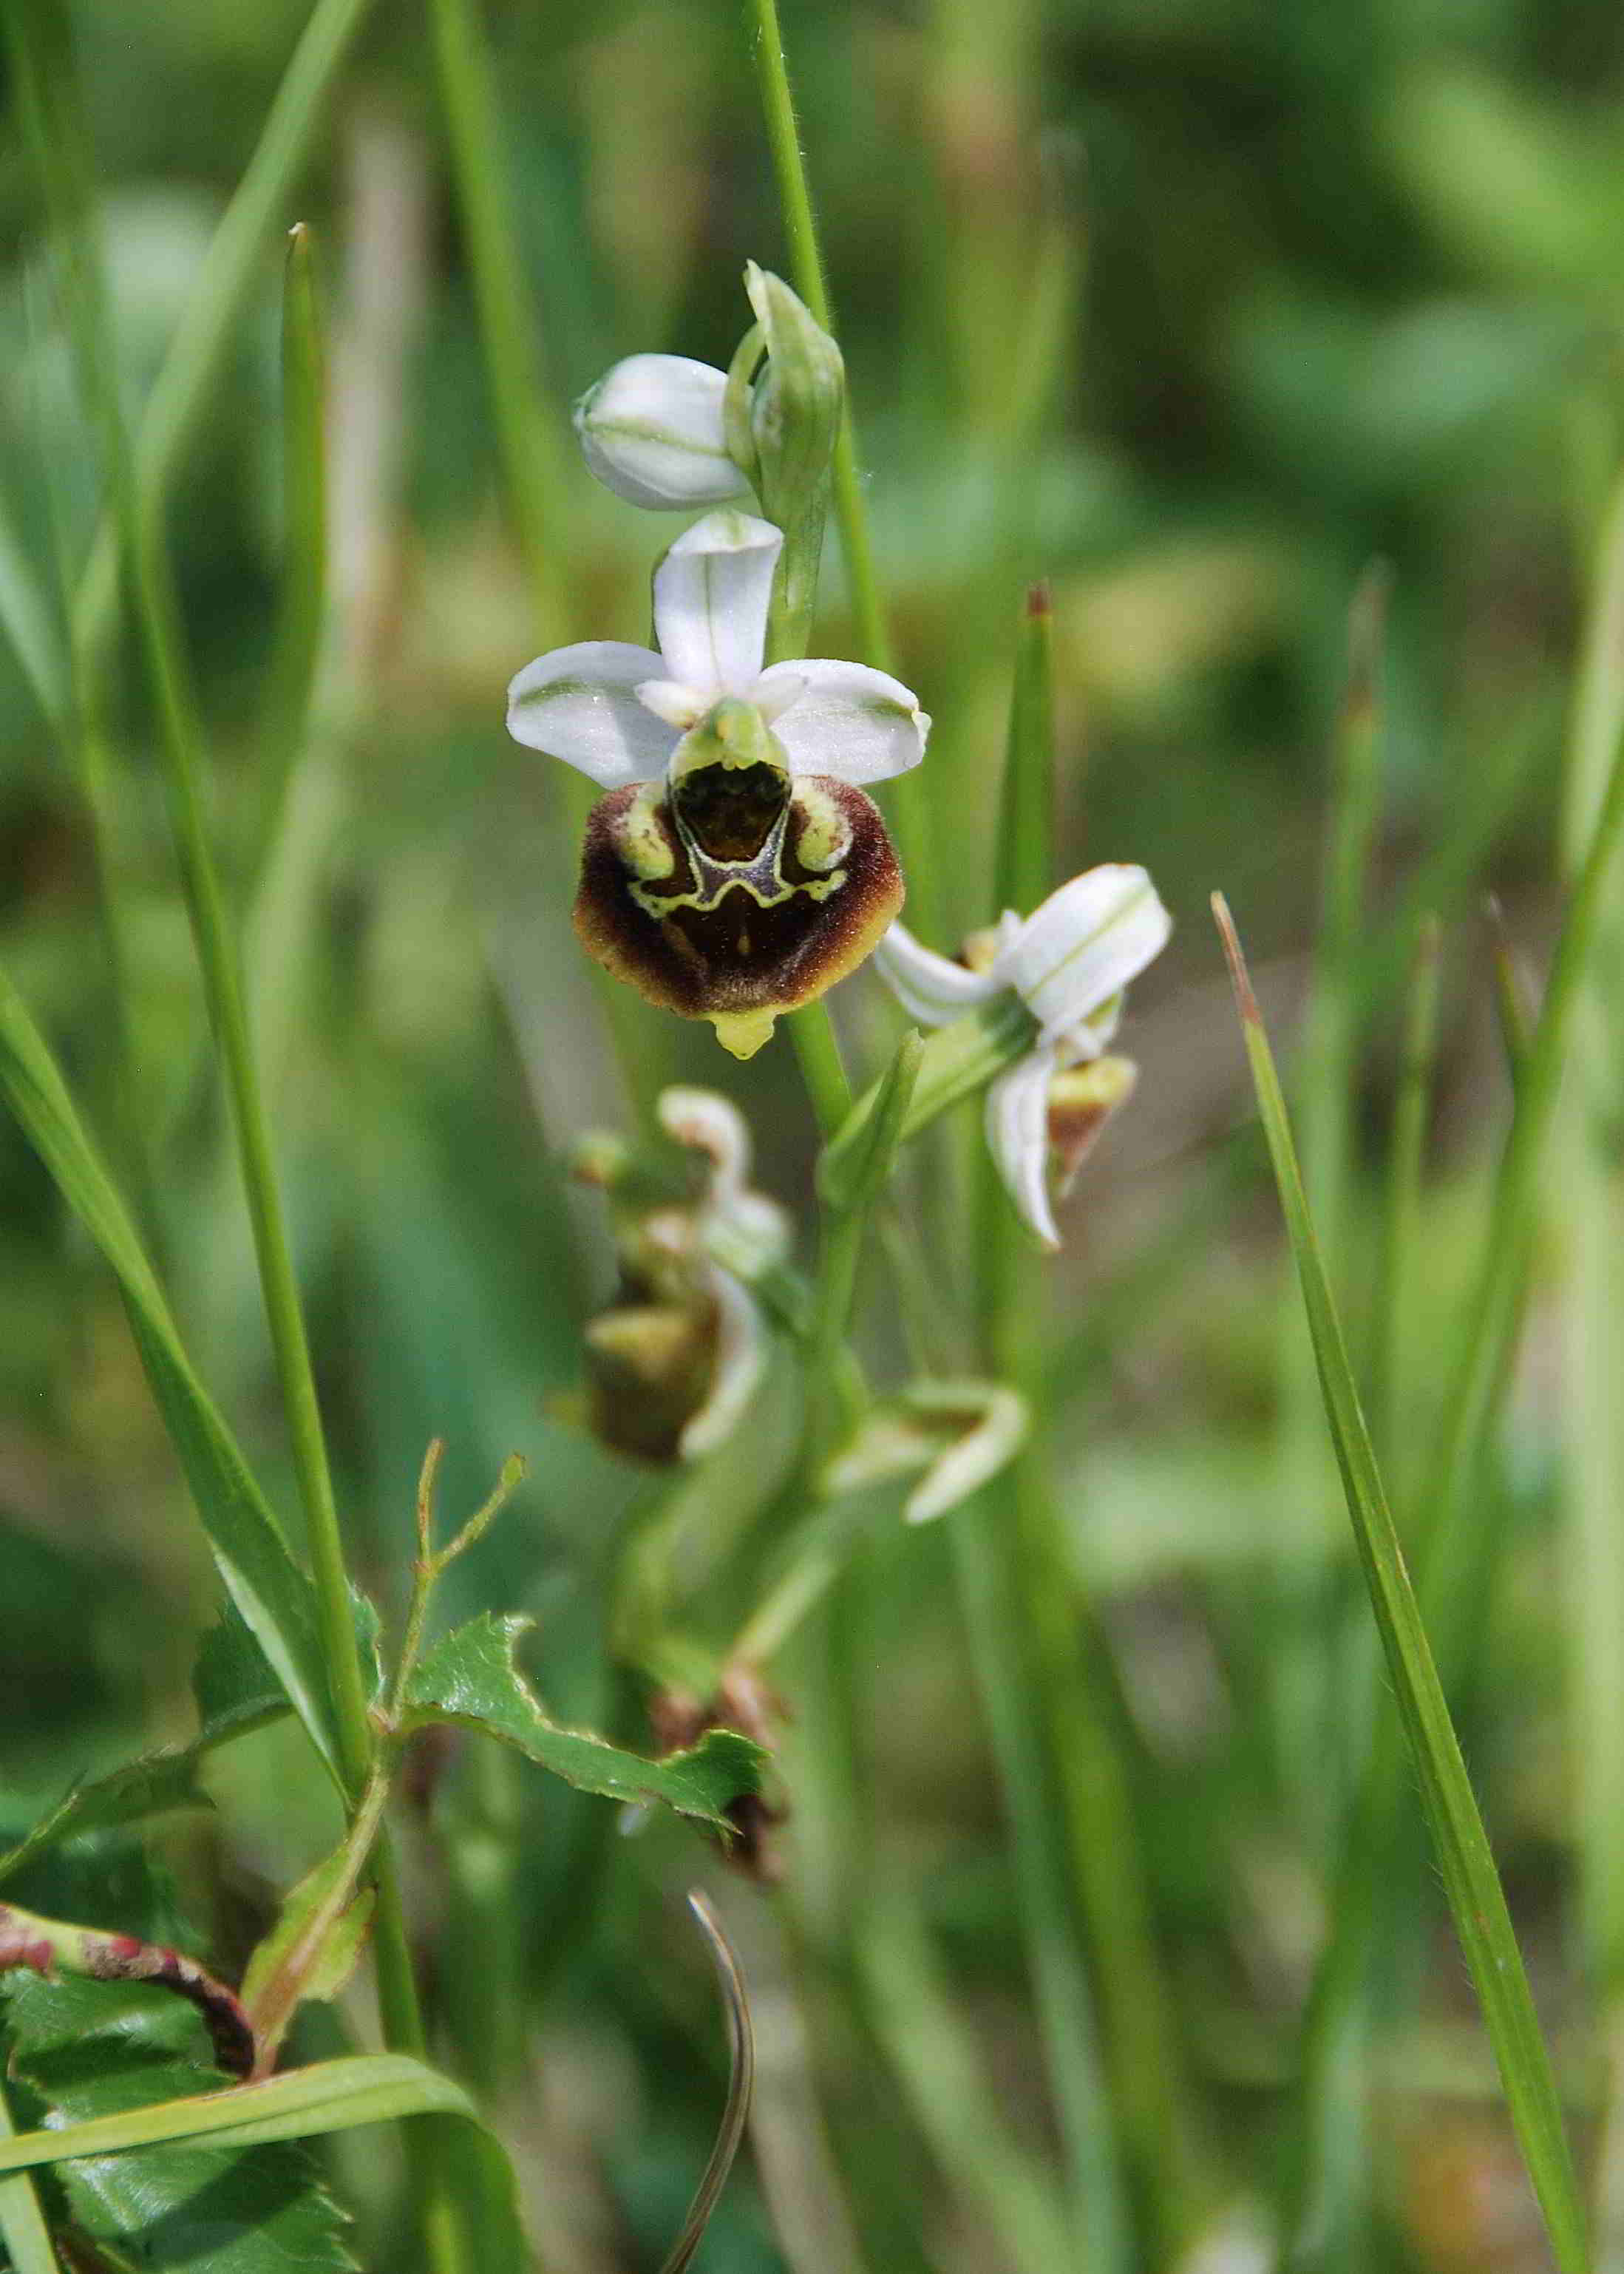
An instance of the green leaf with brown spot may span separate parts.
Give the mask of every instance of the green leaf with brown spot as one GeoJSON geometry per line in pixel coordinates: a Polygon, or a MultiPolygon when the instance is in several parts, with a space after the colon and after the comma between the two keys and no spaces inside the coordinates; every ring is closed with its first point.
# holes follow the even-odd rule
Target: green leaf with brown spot
{"type": "Polygon", "coordinates": [[[561,1727],[549,1719],[515,1664],[515,1647],[532,1622],[484,1614],[446,1636],[423,1660],[409,1685],[402,1726],[408,1731],[445,1722],[473,1729],[498,1739],[580,1789],[631,1803],[658,1803],[726,1830],[729,1803],[758,1789],[763,1751],[738,1732],[712,1729],[690,1749],[652,1761],[617,1748],[596,1735],[561,1727]]]}

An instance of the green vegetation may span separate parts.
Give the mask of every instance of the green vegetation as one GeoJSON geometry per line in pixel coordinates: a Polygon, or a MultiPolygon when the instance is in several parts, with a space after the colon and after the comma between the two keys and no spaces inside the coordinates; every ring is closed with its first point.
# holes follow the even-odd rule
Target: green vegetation
{"type": "MultiPolygon", "coordinates": [[[[1259,11],[1233,1],[619,1],[611,8],[0,0],[0,2274],[271,2274],[277,2268],[831,2274],[1517,2274],[1624,2259],[1624,1399],[1619,1396],[1624,778],[1624,32],[1597,0],[1259,11]],[[932,716],[923,764],[873,782],[923,952],[1018,915],[954,973],[871,960],[741,1062],[583,954],[570,919],[590,786],[503,730],[505,689],[539,651],[650,637],[650,571],[705,505],[650,515],[591,478],[569,411],[622,357],[710,365],[739,508],[786,531],[753,666],[703,691],[718,845],[779,827],[759,928],[821,917],[882,840],[793,755],[795,703],[756,693],[811,654],[883,667],[932,716]],[[1176,928],[1121,975],[1053,1020],[1034,942],[1064,932],[1070,969],[1157,907],[1176,928]],[[1049,1138],[1082,1163],[1053,1254],[1036,1245],[1049,1138]],[[1083,915],[1050,896],[1103,862],[1154,879],[1083,915]],[[739,819],[724,760],[748,744],[756,802],[739,819]]],[[[674,667],[643,727],[697,731],[674,667]]],[[[737,523],[693,573],[744,574],[737,523]]],[[[869,690],[876,749],[918,731],[869,690]]]]}

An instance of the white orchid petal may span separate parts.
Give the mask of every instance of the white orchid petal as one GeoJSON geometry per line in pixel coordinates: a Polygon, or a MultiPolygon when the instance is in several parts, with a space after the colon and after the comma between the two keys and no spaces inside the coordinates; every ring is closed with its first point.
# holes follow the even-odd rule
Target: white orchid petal
{"type": "Polygon", "coordinates": [[[1026,1402],[1019,1392],[1002,1385],[981,1382],[917,1384],[904,1393],[904,1401],[927,1421],[951,1418],[960,1425],[905,1502],[904,1517],[910,1525],[931,1521],[962,1503],[1009,1463],[1027,1436],[1030,1417],[1026,1402]]]}
{"type": "Polygon", "coordinates": [[[767,1334],[756,1299],[726,1271],[713,1266],[710,1275],[717,1311],[716,1355],[710,1392],[703,1404],[688,1419],[680,1434],[678,1449],[684,1459],[694,1459],[722,1444],[738,1427],[761,1380],[766,1362],[767,1334]]]}
{"type": "Polygon", "coordinates": [[[1096,1012],[1055,1035],[1039,1038],[1056,1050],[1058,1066],[1068,1070],[1097,1060],[1106,1050],[1120,1026],[1125,997],[1120,992],[1096,1012]]]}
{"type": "Polygon", "coordinates": [[[1049,1084],[1057,1065],[1054,1050],[1041,1048],[1033,1050],[993,1081],[987,1093],[984,1110],[985,1134],[997,1170],[1021,1218],[1048,1247],[1057,1250],[1061,1243],[1048,1192],[1049,1142],[1048,1102],[1049,1084]]]}
{"type": "Polygon", "coordinates": [[[736,511],[719,511],[704,516],[672,545],[655,572],[653,592],[655,623],[667,675],[710,695],[743,694],[760,675],[774,573],[783,542],[782,532],[766,522],[736,511]]]}
{"type": "Polygon", "coordinates": [[[748,483],[726,449],[723,410],[727,382],[726,373],[688,358],[644,353],[619,361],[581,400],[573,415],[587,466],[610,490],[633,504],[653,508],[688,508],[721,503],[745,492],[748,483]]]}
{"type": "Polygon", "coordinates": [[[636,688],[664,671],[661,659],[648,649],[617,642],[588,642],[552,651],[526,666],[513,680],[508,689],[508,727],[515,739],[575,766],[608,790],[658,777],[664,771],[677,736],[637,698],[636,688]]]}
{"type": "Polygon", "coordinates": [[[1122,990],[1158,954],[1170,935],[1171,921],[1143,867],[1107,863],[1071,880],[1043,902],[996,959],[995,972],[1002,984],[1015,987],[1038,1020],[1044,1042],[1072,1035],[1122,990]]]}
{"type": "Polygon", "coordinates": [[[866,1491],[891,1479],[922,1472],[904,1502],[904,1519],[912,1525],[929,1521],[960,1503],[1006,1465],[1025,1440],[1031,1421],[1026,1401],[1015,1390],[984,1381],[969,1378],[916,1381],[894,1397],[871,1407],[859,1429],[820,1474],[820,1495],[829,1500],[866,1491]]]}
{"type": "Polygon", "coordinates": [[[803,691],[776,729],[794,772],[826,774],[859,787],[891,777],[914,767],[923,756],[930,722],[911,691],[890,675],[860,664],[813,659],[774,665],[762,674],[762,688],[770,689],[793,676],[806,681],[803,691]]]}
{"type": "Polygon", "coordinates": [[[806,674],[791,666],[774,667],[757,680],[748,691],[748,698],[770,726],[802,698],[809,683],[806,674]]]}
{"type": "Polygon", "coordinates": [[[638,701],[656,717],[682,734],[696,726],[711,706],[704,693],[675,680],[659,679],[644,681],[635,689],[638,701]]]}
{"type": "Polygon", "coordinates": [[[911,1016],[930,1026],[946,1025],[999,990],[999,983],[989,974],[978,974],[922,946],[901,922],[893,921],[874,952],[874,961],[883,979],[911,1016]]]}
{"type": "Polygon", "coordinates": [[[732,1194],[717,1205],[716,1215],[733,1259],[736,1276],[748,1279],[787,1260],[793,1247],[793,1224],[787,1211],[770,1196],[747,1189],[732,1194]]]}
{"type": "Polygon", "coordinates": [[[720,1093],[678,1084],[660,1092],[655,1111],[663,1132],[679,1144],[703,1153],[712,1163],[712,1195],[729,1200],[742,1192],[749,1167],[751,1148],[748,1126],[734,1104],[720,1093]]]}

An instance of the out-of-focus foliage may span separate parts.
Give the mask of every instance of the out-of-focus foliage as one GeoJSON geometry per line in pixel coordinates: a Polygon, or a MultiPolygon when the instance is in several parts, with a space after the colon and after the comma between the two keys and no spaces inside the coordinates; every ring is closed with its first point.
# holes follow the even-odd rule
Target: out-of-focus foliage
{"type": "MultiPolygon", "coordinates": [[[[1205,896],[1221,883],[1242,915],[1270,1013],[1289,1028],[1317,902],[1327,761],[1350,596],[1373,554],[1391,562],[1382,809],[1342,1291],[1357,1323],[1370,1279],[1403,945],[1388,926],[1422,892],[1450,927],[1425,1257],[1408,1276],[1402,1444],[1424,1453],[1480,1223],[1485,1133],[1507,1106],[1474,923],[1492,877],[1537,942],[1553,870],[1559,759],[1588,564],[1624,427],[1624,33],[1601,0],[936,0],[786,14],[898,666],[937,722],[928,762],[938,904],[961,927],[990,915],[989,854],[1014,625],[1024,580],[1051,577],[1062,727],[1059,876],[1095,859],[1144,862],[1180,922],[1170,952],[1135,990],[1139,1093],[1090,1164],[1054,1272],[1061,1487],[1146,1865],[1204,2162],[1244,2211],[1267,2192],[1301,2004],[1323,1926],[1322,1830],[1291,1785],[1276,1671],[1282,1655],[1358,1608],[1350,1549],[1329,1516],[1302,1600],[1278,1585],[1280,1267],[1205,896]]],[[[606,1043],[605,1009],[569,930],[578,810],[501,729],[510,674],[544,646],[590,636],[643,639],[654,523],[594,486],[568,436],[569,403],[617,358],[640,349],[727,362],[741,328],[740,275],[783,254],[748,59],[733,0],[488,10],[555,462],[561,621],[539,623],[506,508],[432,48],[419,11],[387,4],[364,27],[287,222],[307,221],[333,320],[335,583],[342,695],[290,756],[271,706],[282,548],[278,261],[187,452],[169,517],[208,736],[212,819],[236,909],[348,1533],[364,1584],[398,1617],[411,1552],[410,1499],[425,1442],[443,1434],[446,1495],[470,1505],[512,1448],[531,1478],[512,1514],[446,1578],[447,1625],[494,1603],[534,1615],[543,1691],[560,1719],[647,1746],[604,1647],[628,1524],[664,1486],[580,1429],[580,1325],[613,1291],[603,1232],[561,1167],[589,1127],[627,1126],[665,1081],[725,1087],[751,1118],[759,1183],[797,1213],[804,1243],[814,1137],[786,1043],[746,1066],[628,999],[628,1086],[606,1043]]],[[[1015,1900],[938,1526],[881,1536],[776,1672],[793,1710],[779,1731],[793,1931],[751,1890],[729,1890],[748,1974],[786,2022],[754,2185],[737,2182],[706,2252],[718,2274],[837,2262],[842,2197],[881,2268],[1000,2263],[981,2208],[1049,2150],[1015,1900]],[[996,2172],[944,2193],[931,2112],[853,2000],[854,1891],[905,1886],[918,1901],[1010,2133],[996,2172]],[[852,1788],[828,1775],[818,1731],[846,1728],[852,1788]],[[816,2075],[827,2157],[798,2097],[816,2075]]],[[[702,1958],[669,1899],[707,1863],[694,1834],[652,1824],[634,1841],[612,1810],[447,1745],[417,1780],[406,1857],[415,1927],[440,1955],[433,2018],[449,2065],[489,2093],[523,2176],[546,2264],[654,2266],[680,2223],[726,2087],[702,1958]],[[514,1909],[499,1886],[501,1843],[518,1826],[525,1867],[514,1909]]],[[[216,1588],[107,1274],[12,1121],[0,1117],[0,1846],[78,1781],[193,1731],[188,1677],[216,1588]]],[[[57,1050],[124,1189],[138,1199],[188,1346],[281,1510],[294,1507],[240,1193],[163,821],[152,719],[127,637],[109,724],[124,1019],[84,793],[9,636],[0,637],[0,959],[57,1050]]],[[[304,1],[82,0],[73,11],[104,188],[102,226],[121,381],[138,416],[305,17],[304,1]]],[[[1530,1321],[1502,1458],[1485,1484],[1493,1583],[1460,1693],[1469,1757],[1558,2041],[1585,2016],[1582,1977],[1566,1961],[1567,1772],[1548,1275],[1537,1256],[1530,1321]]],[[[1393,1983],[1379,2057],[1380,2268],[1541,2264],[1440,1904],[1417,1850],[1422,1995],[1393,1983]]],[[[0,137],[0,628],[67,651],[70,586],[101,504],[19,137],[0,137]]],[[[335,1834],[331,1798],[285,1726],[210,1757],[199,1772],[218,1807],[166,1818],[154,1835],[192,1944],[233,1977],[267,1922],[335,1834]]],[[[39,1860],[16,1898],[156,1931],[132,1834],[39,1860]]],[[[694,1484],[682,1539],[727,1534],[769,1483],[791,1409],[786,1382],[694,1484]]],[[[396,2263],[383,2151],[332,2150],[365,2263],[396,2263]]],[[[871,1069],[890,1054],[896,1021],[870,975],[836,1002],[871,1069]]],[[[816,652],[853,651],[832,541],[816,652]]],[[[296,2044],[329,2052],[359,2014],[301,2020],[296,2044]]],[[[749,1606],[695,1591],[712,1645],[749,1606]]],[[[870,1357],[896,1369],[894,1321],[876,1304],[870,1357]]]]}

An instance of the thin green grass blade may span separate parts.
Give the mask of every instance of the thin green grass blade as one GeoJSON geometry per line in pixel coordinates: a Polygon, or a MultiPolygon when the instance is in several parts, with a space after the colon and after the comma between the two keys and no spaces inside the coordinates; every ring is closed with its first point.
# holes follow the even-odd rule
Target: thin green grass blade
{"type": "Polygon", "coordinates": [[[996,854],[994,919],[1005,907],[1028,914],[1045,897],[1052,886],[1054,770],[1054,680],[1052,601],[1048,584],[1038,583],[1028,590],[1018,636],[996,854]]]}
{"type": "Polygon", "coordinates": [[[978,2210],[1013,2274],[1053,2274],[1068,2263],[1070,2235],[1049,2178],[1029,2157],[1021,2141],[1013,2135],[974,2034],[956,2008],[948,1978],[938,1966],[922,1923],[911,1902],[887,1901],[868,1917],[856,1947],[876,2031],[939,2166],[965,2200],[978,2210]]]}
{"type": "Polygon", "coordinates": [[[1452,917],[1478,890],[1485,862],[1560,738],[1560,705],[1549,689],[1543,689],[1512,711],[1504,722],[1485,731],[1475,727],[1470,749],[1448,749],[1440,757],[1440,779],[1459,779],[1462,767],[1469,767],[1474,792],[1470,798],[1455,797],[1429,833],[1429,848],[1418,862],[1386,921],[1373,920],[1357,980],[1361,1006],[1380,1001],[1402,984],[1420,929],[1433,911],[1452,917]]]}
{"type": "MultiPolygon", "coordinates": [[[[1620,953],[1624,942],[1624,878],[1613,862],[1598,916],[1600,937],[1579,998],[1574,1071],[1558,1112],[1558,1168],[1549,1185],[1563,1265],[1560,1336],[1563,1439],[1561,1491],[1569,1611],[1566,1625],[1574,1769],[1573,1817],[1577,1864],[1579,1948],[1597,2003],[1600,2054],[1607,2081],[1597,2160],[1596,2205],[1598,2258],[1610,2265],[1624,2255],[1624,1713],[1618,1637],[1624,1605],[1624,1531],[1619,1515],[1624,1487],[1624,1417],[1618,1394],[1624,1353],[1616,1278],[1624,1215],[1618,1166],[1620,953]]],[[[1624,663],[1617,630],[1624,612],[1624,472],[1616,473],[1595,545],[1584,648],[1569,730],[1561,839],[1566,870],[1577,873],[1605,803],[1606,762],[1624,727],[1624,663]]]]}
{"type": "Polygon", "coordinates": [[[1496,1007],[1505,1058],[1514,1088],[1521,1081],[1535,1020],[1530,1007],[1530,990],[1515,951],[1499,896],[1492,892],[1485,896],[1484,911],[1492,960],[1496,1007]]]}
{"type": "MultiPolygon", "coordinates": [[[[58,2266],[32,2180],[20,2172],[0,2180],[0,2244],[11,2263],[12,2274],[59,2274],[58,2266]]],[[[0,2147],[16,2136],[4,2084],[0,2082],[0,2147]]]]}
{"type": "Polygon", "coordinates": [[[1227,907],[1217,894],[1213,903],[1230,967],[1252,1071],[1319,1367],[1326,1410],[1357,1544],[1451,1910],[1496,2055],[1512,2120],[1561,2274],[1583,2274],[1590,2263],[1584,2218],[1551,2067],[1499,1879],[1454,1730],[1368,1434],[1304,1193],[1274,1061],[1227,907]]]}
{"type": "Polygon", "coordinates": [[[176,1809],[213,1805],[198,1779],[202,1759],[219,1746],[267,1725],[288,1712],[287,1699],[279,1696],[261,1710],[202,1730],[192,1744],[154,1751],[97,1778],[79,1783],[11,1847],[0,1854],[0,1883],[60,1842],[95,1831],[117,1827],[176,1809]]]}
{"type": "Polygon", "coordinates": [[[82,2157],[109,2155],[195,2139],[222,2150],[240,2150],[421,2115],[453,2116],[480,2125],[479,2111],[462,2088],[425,2063],[408,2055],[349,2056],[304,2067],[266,2082],[148,2105],[0,2141],[0,2173],[14,2172],[82,2157]]]}
{"type": "MultiPolygon", "coordinates": [[[[167,549],[160,495],[144,486],[141,463],[131,447],[118,404],[106,298],[94,236],[92,157],[71,51],[52,53],[47,20],[13,32],[36,162],[69,290],[70,329],[81,393],[97,426],[139,632],[156,707],[171,830],[216,1050],[229,1102],[266,1312],[304,1514],[313,1580],[314,1616],[322,1641],[336,1754],[351,1796],[363,1785],[372,1745],[322,1423],[233,936],[206,819],[204,742],[167,549]]],[[[404,2011],[413,2003],[397,1924],[386,1909],[380,1921],[379,1952],[387,2002],[398,2010],[395,2042],[417,2049],[404,2011]]],[[[179,1397],[163,1409],[173,1430],[191,1425],[196,1401],[179,1397]]],[[[132,1312],[138,1340],[147,1348],[147,1314],[132,1312]]]]}
{"type": "MultiPolygon", "coordinates": [[[[1348,1207],[1360,1007],[1357,987],[1363,940],[1366,877],[1378,817],[1382,720],[1380,672],[1389,577],[1383,563],[1366,569],[1348,611],[1345,682],[1331,741],[1330,781],[1320,916],[1300,1049],[1290,1075],[1309,1181],[1319,1201],[1321,1239],[1334,1272],[1342,1252],[1348,1207]]],[[[1320,1850],[1330,1841],[1357,1765],[1341,1749],[1349,1724],[1335,1694],[1334,1597],[1327,1563],[1335,1509],[1312,1352],[1297,1305],[1287,1294],[1280,1311],[1277,1526],[1274,1540],[1278,1617],[1267,1659],[1275,1751],[1294,1810],[1320,1850]]]]}
{"type": "Polygon", "coordinates": [[[312,1593],[233,1437],[193,1372],[170,1313],[124,1205],[92,1146],[46,1044],[9,980],[0,972],[0,1097],[4,1097],[117,1278],[147,1379],[170,1434],[226,1585],[322,1755],[331,1765],[335,1759],[332,1708],[322,1655],[316,1638],[312,1593]]]}
{"type": "Polygon", "coordinates": [[[553,414],[543,390],[533,343],[541,335],[513,221],[503,116],[476,0],[432,0],[431,10],[440,91],[478,314],[501,464],[530,584],[538,636],[544,641],[562,636],[566,611],[560,566],[568,555],[560,538],[562,474],[553,414]]]}
{"type": "Polygon", "coordinates": [[[1407,1312],[1407,1274],[1418,1249],[1422,1181],[1436,1058],[1442,932],[1436,916],[1425,921],[1417,945],[1407,998],[1401,1065],[1395,1101],[1384,1191],[1370,1380],[1370,1407],[1373,1438],[1390,1473],[1395,1473],[1399,1436],[1397,1396],[1401,1373],[1401,1337],[1407,1312]]]}
{"type": "Polygon", "coordinates": [[[1527,1050],[1510,1129],[1497,1177],[1478,1272],[1465,1314],[1469,1324],[1446,1404],[1435,1455],[1419,1495],[1424,1530],[1423,1585],[1430,1615],[1448,1618],[1450,1603],[1467,1600],[1466,1579],[1472,1552],[1470,1528],[1461,1521],[1512,1352],[1540,1201],[1540,1178],[1584,978],[1607,885],[1624,832],[1624,742],[1619,741],[1585,859],[1575,884],[1551,966],[1541,1015],[1527,1050]]]}
{"type": "MultiPolygon", "coordinates": [[[[1091,1960],[1102,2095],[1121,2158],[1116,2223],[1130,2230],[1130,2199],[1139,2217],[1140,2247],[1159,2261],[1175,2259],[1189,2237],[1198,2183],[1191,2161],[1166,1985],[1162,1978],[1127,1771],[1101,1674],[1101,1645],[1056,1502],[1045,1419],[1049,1404],[1046,1348],[1050,1312],[1048,1271],[1014,1215],[988,1159],[978,1158],[986,1331],[992,1372],[1028,1400],[1034,1421],[1025,1445],[987,1495],[978,1516],[1007,1562],[1024,1640],[1008,1678],[1025,1676],[1038,1723],[1035,1751],[1056,1794],[1055,1857],[1062,1898],[1091,1960]]],[[[1027,591],[1019,631],[999,832],[999,903],[1028,912],[1052,888],[1056,751],[1051,608],[1046,586],[1027,591]]],[[[1086,2180],[1075,2162],[1071,2175],[1074,2200],[1086,2180]]]]}
{"type": "MultiPolygon", "coordinates": [[[[257,147],[210,245],[198,284],[180,320],[143,415],[134,449],[134,475],[139,508],[149,520],[161,517],[177,469],[207,409],[250,304],[260,293],[263,258],[278,226],[287,226],[286,204],[311,148],[328,97],[370,0],[317,0],[283,77],[257,147]]],[[[113,626],[117,591],[117,539],[110,522],[99,533],[75,599],[77,635],[87,656],[101,654],[113,626]]]]}
{"type": "Polygon", "coordinates": [[[272,843],[288,782],[307,729],[324,639],[327,594],[327,464],[325,425],[326,378],[325,330],[315,246],[308,226],[301,222],[291,230],[284,271],[281,361],[282,388],[282,549],[280,612],[262,737],[266,780],[256,842],[261,847],[272,843]]]}
{"type": "Polygon", "coordinates": [[[67,655],[48,599],[4,509],[0,508],[0,632],[5,636],[43,716],[59,735],[66,735],[71,704],[67,655]]]}

